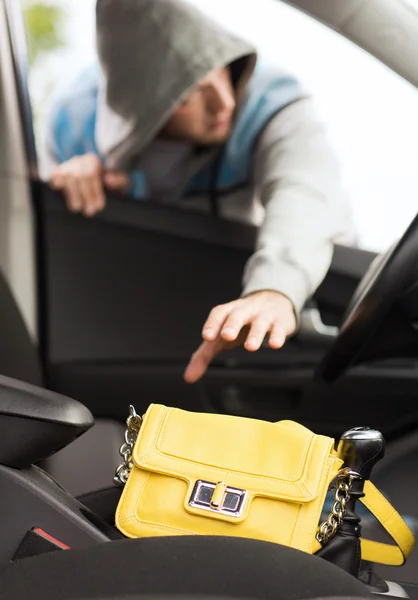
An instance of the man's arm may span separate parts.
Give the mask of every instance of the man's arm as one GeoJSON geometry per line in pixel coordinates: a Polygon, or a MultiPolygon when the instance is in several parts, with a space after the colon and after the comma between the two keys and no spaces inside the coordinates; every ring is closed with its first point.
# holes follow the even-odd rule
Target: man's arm
{"type": "Polygon", "coordinates": [[[259,140],[254,157],[254,179],[257,192],[265,208],[265,217],[258,233],[256,250],[246,265],[243,280],[243,296],[262,290],[276,290],[291,299],[297,316],[305,303],[321,283],[330,265],[334,240],[352,235],[351,214],[343,194],[337,160],[328,142],[324,127],[316,117],[312,99],[302,99],[288,106],[270,121],[259,140]]]}
{"type": "Polygon", "coordinates": [[[257,351],[268,334],[268,343],[272,349],[281,349],[287,337],[295,331],[297,318],[305,302],[316,290],[329,268],[333,250],[333,243],[340,235],[349,234],[351,227],[350,213],[343,197],[336,159],[327,141],[323,127],[314,115],[311,100],[305,99],[288,106],[269,122],[258,142],[254,158],[254,184],[265,209],[265,219],[259,231],[255,253],[249,260],[244,271],[244,290],[241,298],[213,309],[202,331],[204,341],[192,357],[185,372],[185,380],[192,384],[203,376],[215,355],[241,344],[249,351],[257,351]]]}

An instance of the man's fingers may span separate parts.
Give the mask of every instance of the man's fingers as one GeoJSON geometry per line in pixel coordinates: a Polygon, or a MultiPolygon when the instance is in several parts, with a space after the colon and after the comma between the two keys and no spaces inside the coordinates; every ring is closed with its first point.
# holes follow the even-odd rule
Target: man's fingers
{"type": "Polygon", "coordinates": [[[109,171],[104,174],[104,182],[106,187],[112,190],[121,192],[129,190],[129,178],[127,174],[122,172],[115,172],[109,171]]]}
{"type": "Polygon", "coordinates": [[[51,176],[50,183],[52,188],[63,191],[66,199],[67,208],[74,212],[82,212],[86,216],[91,216],[104,208],[105,202],[105,197],[103,189],[103,165],[98,156],[92,153],[90,153],[80,156],[76,156],[56,167],[51,176]]]}
{"type": "Polygon", "coordinates": [[[231,304],[227,304],[223,305],[220,305],[216,307],[211,311],[207,320],[203,327],[202,334],[204,340],[211,342],[215,340],[219,337],[221,329],[226,319],[230,313],[233,308],[231,304]]]}
{"type": "Polygon", "coordinates": [[[221,337],[226,341],[232,342],[236,340],[242,329],[246,325],[250,323],[252,315],[248,310],[242,309],[238,307],[233,309],[225,321],[221,330],[221,337]]]}
{"type": "Polygon", "coordinates": [[[57,169],[52,175],[51,177],[50,184],[53,189],[57,190],[61,190],[64,188],[65,184],[65,179],[61,172],[57,169]]]}
{"type": "Polygon", "coordinates": [[[102,180],[103,174],[103,166],[98,158],[94,155],[89,154],[79,161],[80,169],[80,173],[79,177],[81,190],[83,194],[84,206],[84,211],[85,216],[92,216],[104,208],[105,201],[104,196],[102,180]]]}
{"type": "Polygon", "coordinates": [[[83,211],[86,216],[92,216],[104,208],[104,196],[98,176],[95,175],[87,177],[80,178],[80,191],[83,197],[83,211]]]}
{"type": "Polygon", "coordinates": [[[80,212],[83,207],[83,201],[82,196],[80,192],[78,182],[71,176],[66,176],[65,179],[64,190],[66,201],[67,206],[70,211],[75,212],[80,212]]]}
{"type": "Polygon", "coordinates": [[[94,177],[92,181],[92,186],[94,195],[96,199],[96,206],[98,211],[104,210],[106,202],[105,197],[105,196],[101,180],[100,181],[99,177],[94,177]]]}
{"type": "Polygon", "coordinates": [[[220,352],[220,348],[218,342],[203,342],[196,352],[193,355],[184,373],[184,378],[187,383],[194,383],[200,379],[205,373],[213,358],[220,352]]]}
{"type": "Polygon", "coordinates": [[[252,322],[249,333],[246,340],[244,344],[245,350],[253,352],[259,350],[262,344],[265,337],[269,331],[271,326],[271,321],[265,317],[259,316],[252,322]]]}
{"type": "Polygon", "coordinates": [[[92,181],[88,178],[81,178],[79,181],[79,185],[80,193],[82,197],[83,207],[83,212],[85,216],[92,216],[96,213],[97,209],[97,203],[95,194],[94,189],[92,185],[92,181]]]}
{"type": "Polygon", "coordinates": [[[269,341],[269,346],[273,349],[280,349],[284,344],[286,340],[286,330],[279,318],[274,324],[271,330],[269,341]]]}
{"type": "Polygon", "coordinates": [[[272,349],[279,349],[284,345],[287,336],[295,330],[296,320],[293,305],[290,300],[279,292],[263,290],[249,296],[215,308],[211,312],[203,330],[203,336],[206,341],[201,345],[191,359],[184,373],[184,379],[189,383],[194,383],[203,376],[215,356],[223,351],[243,345],[247,351],[256,352],[261,346],[267,334],[269,334],[269,344],[272,349]]]}

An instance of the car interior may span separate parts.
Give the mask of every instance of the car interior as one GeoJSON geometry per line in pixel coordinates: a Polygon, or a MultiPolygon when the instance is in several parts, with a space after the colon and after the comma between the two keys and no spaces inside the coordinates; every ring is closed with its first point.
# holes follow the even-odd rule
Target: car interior
{"type": "MultiPolygon", "coordinates": [[[[64,580],[68,598],[117,597],[118,590],[103,573],[125,568],[131,580],[139,562],[149,571],[156,567],[151,556],[184,557],[185,564],[176,575],[183,579],[190,550],[185,541],[169,539],[157,548],[153,541],[127,555],[125,541],[113,525],[114,510],[120,491],[112,482],[130,404],[141,414],[154,402],[194,411],[214,412],[275,421],[289,418],[338,441],[344,431],[365,424],[381,431],[387,442],[386,456],[373,470],[372,479],[414,529],[418,521],[416,464],[418,459],[418,365],[417,299],[418,217],[385,256],[356,248],[336,246],[329,273],[302,315],[300,330],[279,353],[265,348],[253,355],[237,350],[219,357],[200,384],[187,386],[181,376],[189,356],[199,342],[200,327],[211,307],[239,295],[242,269],[253,248],[256,232],[252,227],[149,203],[137,204],[109,193],[106,210],[92,221],[67,212],[62,198],[39,178],[27,77],[25,30],[18,2],[0,0],[0,400],[1,556],[0,583],[9,598],[24,597],[31,585],[39,585],[43,597],[60,597],[43,586],[51,570],[64,580]],[[88,583],[88,572],[103,578],[100,590],[88,583]],[[71,552],[50,552],[51,535],[59,549],[71,548],[71,552]],[[79,588],[70,588],[73,573],[79,574],[79,588]],[[23,545],[25,558],[18,557],[23,545]]],[[[326,0],[299,0],[291,3],[363,47],[417,87],[418,81],[418,14],[400,0],[348,0],[338,3],[326,0]],[[393,32],[392,44],[384,44],[386,28],[393,32]]],[[[385,595],[418,598],[417,551],[402,568],[376,566],[376,573],[390,583],[385,595]]],[[[223,559],[235,561],[242,551],[224,540],[214,567],[209,560],[206,579],[214,578],[223,559]]],[[[221,597],[275,597],[271,591],[245,587],[244,582],[232,591],[225,583],[221,597]]],[[[323,595],[368,595],[367,587],[351,588],[352,582],[340,580],[323,595]]],[[[246,571],[253,576],[271,559],[258,548],[246,571]]],[[[378,539],[382,534],[368,514],[363,514],[364,528],[378,539]]],[[[319,570],[317,557],[303,556],[305,572],[319,570]]],[[[141,587],[142,594],[169,594],[174,588],[168,588],[141,587]]],[[[192,597],[211,594],[210,585],[195,584],[192,597]]],[[[282,564],[296,565],[292,551],[283,548],[282,564]]],[[[287,594],[295,598],[310,597],[306,588],[287,594]]],[[[328,564],[330,581],[342,576],[328,564]]],[[[121,589],[124,597],[137,593],[136,587],[121,589]]],[[[208,553],[203,539],[196,547],[208,553]]]]}

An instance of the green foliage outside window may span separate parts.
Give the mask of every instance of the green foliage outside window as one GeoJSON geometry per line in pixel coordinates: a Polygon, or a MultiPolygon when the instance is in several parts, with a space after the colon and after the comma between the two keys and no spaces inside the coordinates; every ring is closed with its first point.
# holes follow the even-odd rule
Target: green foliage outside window
{"type": "Polygon", "coordinates": [[[28,40],[29,62],[32,68],[41,58],[46,55],[60,49],[66,45],[62,32],[66,14],[62,7],[45,2],[29,0],[24,0],[23,3],[24,16],[28,40]]]}

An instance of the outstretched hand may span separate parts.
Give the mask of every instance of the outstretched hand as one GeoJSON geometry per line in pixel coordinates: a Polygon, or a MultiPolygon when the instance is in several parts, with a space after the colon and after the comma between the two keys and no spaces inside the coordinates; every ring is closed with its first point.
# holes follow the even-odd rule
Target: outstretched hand
{"type": "Polygon", "coordinates": [[[279,349],[284,345],[286,338],[294,332],[296,327],[296,320],[293,306],[290,300],[279,292],[266,290],[254,293],[248,296],[214,308],[211,312],[203,328],[202,336],[204,341],[192,356],[184,374],[185,382],[194,383],[204,375],[213,359],[222,352],[243,345],[245,349],[251,352],[257,351],[261,346],[265,338],[269,334],[269,346],[273,349],[279,349]]]}

